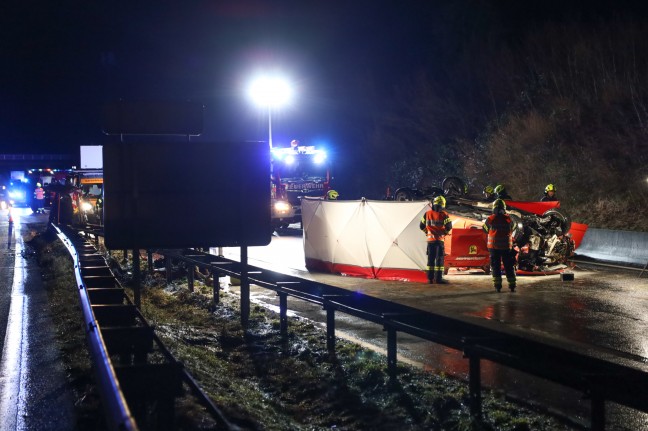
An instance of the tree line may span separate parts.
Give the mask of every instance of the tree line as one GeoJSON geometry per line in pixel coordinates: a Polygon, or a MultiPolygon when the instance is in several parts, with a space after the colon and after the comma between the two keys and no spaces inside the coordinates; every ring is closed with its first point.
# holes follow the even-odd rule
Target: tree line
{"type": "Polygon", "coordinates": [[[632,18],[618,16],[611,20],[587,20],[567,22],[538,23],[512,38],[492,27],[483,32],[468,33],[451,45],[452,52],[444,54],[442,65],[413,71],[391,90],[388,98],[376,99],[364,146],[373,155],[363,168],[369,174],[357,179],[357,186],[380,196],[386,187],[439,185],[444,176],[457,175],[465,179],[472,193],[479,193],[485,185],[503,183],[516,200],[540,199],[546,183],[556,184],[562,207],[576,220],[601,228],[648,231],[648,25],[632,18]]]}

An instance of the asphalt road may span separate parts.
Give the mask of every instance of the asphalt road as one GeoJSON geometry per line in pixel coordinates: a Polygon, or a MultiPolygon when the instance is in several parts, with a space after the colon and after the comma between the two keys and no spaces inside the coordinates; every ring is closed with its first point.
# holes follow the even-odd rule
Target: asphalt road
{"type": "MultiPolygon", "coordinates": [[[[449,285],[435,285],[394,281],[370,280],[329,274],[309,273],[305,268],[301,231],[283,230],[267,247],[251,247],[248,252],[250,264],[357,291],[435,313],[449,315],[504,330],[523,333],[533,336],[615,354],[622,361],[648,370],[648,342],[645,336],[648,325],[648,277],[638,278],[637,272],[585,266],[573,268],[575,281],[561,281],[560,275],[518,277],[518,290],[514,293],[493,291],[491,278],[480,271],[460,272],[452,270],[448,276],[449,285]]],[[[507,395],[556,410],[577,423],[588,424],[591,404],[581,394],[559,385],[539,380],[485,361],[482,367],[482,378],[485,385],[505,389],[507,395]]],[[[460,352],[399,333],[398,338],[399,359],[435,371],[467,378],[468,364],[460,352]]],[[[381,327],[336,313],[336,334],[380,351],[385,350],[386,338],[381,327]]],[[[607,403],[608,430],[648,430],[648,415],[607,403]]],[[[320,308],[297,300],[288,302],[292,313],[306,317],[323,325],[326,316],[320,308]]],[[[251,300],[277,308],[277,298],[271,291],[253,287],[251,300]]],[[[238,248],[225,248],[223,255],[238,260],[238,248]]]]}
{"type": "Polygon", "coordinates": [[[14,231],[9,236],[7,210],[0,211],[0,266],[2,273],[0,280],[0,391],[0,430],[73,430],[75,422],[73,410],[73,397],[66,385],[65,372],[59,355],[46,294],[42,286],[40,272],[32,252],[27,244],[29,239],[46,228],[47,215],[33,215],[30,209],[14,208],[14,231]]]}

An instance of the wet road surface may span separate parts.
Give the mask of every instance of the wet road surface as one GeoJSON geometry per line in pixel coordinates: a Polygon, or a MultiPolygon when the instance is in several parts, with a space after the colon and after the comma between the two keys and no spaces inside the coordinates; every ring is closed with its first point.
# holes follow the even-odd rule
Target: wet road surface
{"type": "MultiPolygon", "coordinates": [[[[274,238],[268,247],[249,247],[249,264],[357,291],[428,311],[460,318],[498,328],[532,335],[562,343],[594,347],[619,356],[622,361],[648,370],[648,340],[645,335],[648,327],[648,277],[638,278],[637,272],[596,268],[592,265],[573,268],[575,281],[561,281],[559,275],[518,277],[518,292],[494,292],[490,277],[480,271],[460,272],[452,270],[447,277],[451,284],[443,285],[373,280],[307,272],[305,268],[301,232],[289,230],[274,238]]],[[[583,395],[568,388],[484,361],[481,372],[484,385],[504,389],[509,396],[547,407],[581,424],[589,423],[590,403],[583,395]]],[[[430,370],[467,378],[468,364],[461,352],[399,333],[398,338],[399,358],[430,370]]],[[[341,313],[336,313],[336,332],[338,336],[352,339],[378,351],[386,347],[386,337],[381,326],[361,321],[341,313]]],[[[648,415],[606,403],[607,430],[648,430],[648,415]]],[[[294,313],[324,324],[326,314],[318,307],[292,298],[288,308],[294,313]]],[[[252,300],[276,308],[279,302],[273,292],[259,288],[252,288],[252,300]]],[[[223,255],[238,260],[238,249],[225,248],[223,255]]]]}
{"type": "Polygon", "coordinates": [[[74,430],[73,397],[67,388],[63,366],[59,355],[46,295],[41,282],[40,271],[32,253],[25,242],[46,227],[47,215],[34,215],[30,209],[14,208],[14,230],[9,237],[7,210],[0,211],[0,242],[1,246],[0,261],[2,273],[0,280],[0,328],[2,344],[0,363],[0,430],[74,430]]]}

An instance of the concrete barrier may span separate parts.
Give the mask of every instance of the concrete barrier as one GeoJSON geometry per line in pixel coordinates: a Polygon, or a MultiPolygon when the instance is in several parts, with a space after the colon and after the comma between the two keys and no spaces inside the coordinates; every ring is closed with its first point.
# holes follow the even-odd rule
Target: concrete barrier
{"type": "Polygon", "coordinates": [[[644,265],[648,262],[648,233],[642,232],[623,231],[588,228],[580,246],[575,252],[577,256],[584,256],[599,260],[620,263],[626,263],[644,265]]]}

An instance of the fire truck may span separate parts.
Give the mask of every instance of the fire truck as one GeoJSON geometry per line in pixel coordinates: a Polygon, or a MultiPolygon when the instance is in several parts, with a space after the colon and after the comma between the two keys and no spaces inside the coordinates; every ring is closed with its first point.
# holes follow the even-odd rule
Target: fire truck
{"type": "Polygon", "coordinates": [[[103,170],[99,169],[84,169],[75,171],[75,184],[78,188],[78,192],[76,196],[76,203],[80,211],[81,222],[102,225],[103,223],[103,170]]]}
{"type": "Polygon", "coordinates": [[[271,153],[271,211],[273,228],[282,228],[294,223],[301,223],[301,198],[306,197],[317,197],[324,198],[330,187],[331,178],[328,159],[325,151],[311,146],[298,146],[290,148],[272,148],[271,153]]]}

